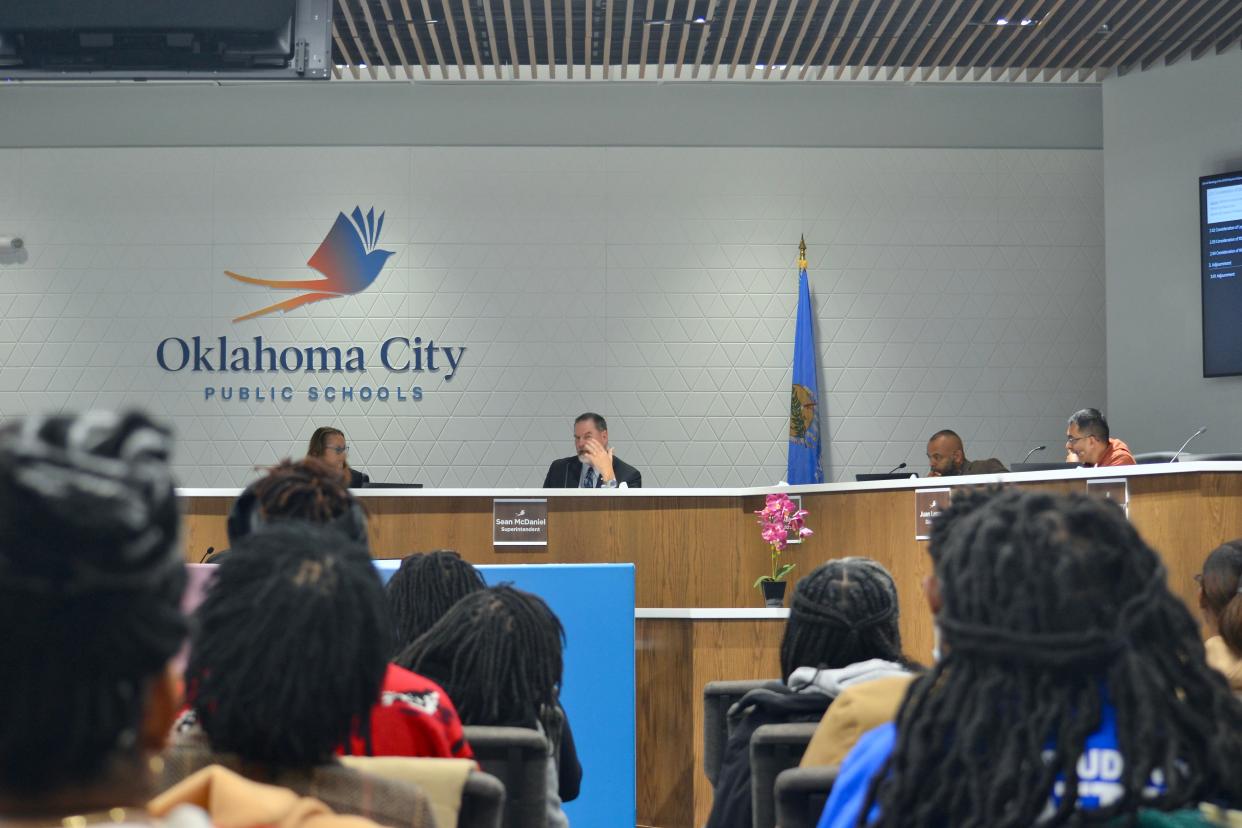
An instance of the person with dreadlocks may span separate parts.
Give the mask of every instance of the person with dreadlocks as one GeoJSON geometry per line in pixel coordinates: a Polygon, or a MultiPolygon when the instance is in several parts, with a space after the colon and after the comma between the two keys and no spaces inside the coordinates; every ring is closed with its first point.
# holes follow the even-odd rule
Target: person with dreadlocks
{"type": "Polygon", "coordinates": [[[394,652],[399,653],[430,628],[459,600],[467,595],[485,588],[485,584],[478,570],[453,550],[442,549],[426,553],[418,553],[406,556],[386,586],[386,595],[395,626],[394,652]]]}
{"type": "Polygon", "coordinates": [[[0,663],[4,670],[0,690],[0,825],[165,825],[171,828],[208,828],[225,810],[229,826],[377,828],[356,818],[335,819],[324,805],[282,790],[249,782],[219,767],[208,768],[152,801],[160,755],[180,701],[179,682],[173,664],[189,627],[179,610],[187,574],[176,543],[179,515],[168,460],[172,445],[167,431],[140,414],[93,412],[79,416],[34,417],[0,426],[0,663]]]}
{"type": "Polygon", "coordinates": [[[545,733],[549,741],[548,784],[548,828],[565,828],[569,824],[560,804],[578,797],[582,774],[566,716],[559,699],[563,667],[564,630],[558,618],[541,598],[505,584],[470,593],[456,603],[432,628],[406,648],[397,658],[397,663],[438,680],[452,694],[467,725],[507,726],[537,729],[545,733]]]}
{"type": "Polygon", "coordinates": [[[365,547],[335,532],[307,522],[287,521],[266,526],[241,539],[218,569],[196,614],[186,681],[190,709],[177,724],[176,745],[166,754],[164,780],[168,785],[206,764],[221,764],[253,780],[313,794],[335,809],[368,817],[387,825],[432,825],[428,801],[419,788],[371,777],[343,766],[334,758],[338,747],[353,736],[357,722],[365,720],[378,697],[387,665],[389,625],[380,581],[365,547]]]}
{"type": "Polygon", "coordinates": [[[780,651],[782,682],[750,691],[728,711],[729,736],[723,754],[707,828],[748,828],[752,823],[751,773],[749,747],[752,735],[760,726],[819,720],[832,702],[848,688],[864,694],[870,681],[895,678],[908,681],[907,663],[901,651],[897,590],[889,572],[876,561],[863,557],[849,557],[825,563],[797,582],[780,651]]]}
{"type": "MultiPolygon", "coordinates": [[[[449,695],[434,681],[390,663],[385,671],[382,688],[370,716],[368,733],[357,732],[341,748],[346,753],[355,755],[473,758],[473,753],[464,736],[461,721],[449,695]]],[[[325,527],[364,547],[367,543],[367,522],[364,510],[331,467],[311,458],[300,462],[284,461],[245,490],[235,503],[228,520],[230,543],[234,545],[251,533],[267,526],[290,522],[303,522],[325,527]]],[[[391,635],[386,632],[385,642],[391,641],[391,635]]]]}
{"type": "Polygon", "coordinates": [[[1165,585],[1165,567],[1112,502],[1080,495],[1008,491],[957,496],[934,528],[930,546],[935,575],[930,589],[943,653],[931,672],[913,683],[894,724],[882,725],[864,736],[844,762],[820,822],[820,828],[863,825],[993,826],[1004,828],[1104,823],[1119,817],[1137,821],[1141,808],[1172,812],[1210,798],[1228,804],[1242,803],[1242,705],[1231,697],[1221,676],[1207,665],[1194,619],[1165,585]]]}
{"type": "Polygon", "coordinates": [[[1196,578],[1199,590],[1199,604],[1209,636],[1205,648],[1208,663],[1225,676],[1233,693],[1242,694],[1242,540],[1234,540],[1225,543],[1212,552],[1204,563],[1203,572],[1196,578]]]}

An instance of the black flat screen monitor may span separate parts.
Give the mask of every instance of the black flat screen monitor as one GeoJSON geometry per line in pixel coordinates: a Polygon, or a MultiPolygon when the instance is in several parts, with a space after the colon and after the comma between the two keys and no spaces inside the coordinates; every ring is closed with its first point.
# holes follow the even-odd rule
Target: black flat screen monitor
{"type": "Polygon", "coordinates": [[[423,484],[419,483],[401,483],[379,482],[368,482],[365,487],[368,489],[418,489],[423,488],[423,484]]]}
{"type": "Polygon", "coordinates": [[[1202,338],[1204,377],[1222,377],[1242,374],[1242,285],[1242,171],[1200,178],[1202,338]]]}
{"type": "Polygon", "coordinates": [[[1014,463],[1010,471],[1015,472],[1048,471],[1068,470],[1079,468],[1078,464],[1063,462],[1027,462],[1025,463],[1014,463]]]}
{"type": "Polygon", "coordinates": [[[891,480],[902,480],[918,478],[918,474],[913,472],[901,472],[893,473],[862,473],[856,474],[856,482],[863,482],[880,481],[891,480]]]}

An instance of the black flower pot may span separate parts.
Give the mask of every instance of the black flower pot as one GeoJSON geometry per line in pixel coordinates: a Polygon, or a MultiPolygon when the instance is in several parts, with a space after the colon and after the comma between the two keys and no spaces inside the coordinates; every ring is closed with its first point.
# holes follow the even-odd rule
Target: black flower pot
{"type": "Polygon", "coordinates": [[[765,601],[765,607],[778,608],[782,607],[787,586],[787,582],[783,581],[762,581],[761,587],[765,601]]]}

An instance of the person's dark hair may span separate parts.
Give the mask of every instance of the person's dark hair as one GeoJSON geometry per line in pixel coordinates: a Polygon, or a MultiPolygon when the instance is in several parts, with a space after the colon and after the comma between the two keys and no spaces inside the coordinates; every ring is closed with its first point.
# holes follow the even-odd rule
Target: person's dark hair
{"type": "Polygon", "coordinates": [[[897,591],[890,574],[876,561],[861,556],[829,561],[797,582],[791,605],[790,616],[783,637],[780,654],[782,676],[787,682],[791,673],[799,667],[838,668],[875,658],[902,663],[897,591]]]}
{"type": "Polygon", "coordinates": [[[428,553],[413,554],[404,558],[386,586],[386,594],[395,629],[394,649],[399,652],[428,630],[459,600],[467,595],[485,588],[484,581],[478,570],[453,550],[436,550],[428,553]]]}
{"type": "Polygon", "coordinates": [[[323,457],[326,452],[326,438],[333,435],[338,435],[345,439],[344,433],[339,429],[332,427],[323,426],[315,429],[309,441],[307,453],[307,457],[323,457]]]}
{"type": "Polygon", "coordinates": [[[933,555],[943,603],[938,618],[945,654],[926,677],[915,681],[899,711],[895,749],[872,781],[859,825],[877,802],[881,813],[875,825],[964,825],[1021,826],[1100,822],[1145,806],[1172,810],[1218,794],[1236,802],[1242,795],[1242,778],[1236,772],[1236,757],[1242,755],[1242,708],[1230,696],[1223,678],[1207,666],[1197,626],[1184,605],[1166,589],[1164,567],[1112,502],[1078,495],[1006,491],[981,502],[964,502],[932,542],[942,545],[933,555]],[[1105,703],[1115,710],[1118,748],[1124,762],[1118,800],[1097,810],[1076,812],[1079,761],[1088,736],[1099,729],[1105,703]],[[1064,784],[1055,814],[1041,817],[1055,786],[1064,784]],[[1164,778],[1161,792],[1146,789],[1154,772],[1164,778]]]}
{"type": "Polygon", "coordinates": [[[273,524],[243,538],[218,570],[197,613],[187,677],[187,693],[213,749],[278,766],[305,767],[329,761],[335,748],[349,739],[352,726],[366,727],[369,710],[378,698],[389,654],[390,626],[381,583],[365,548],[333,530],[303,522],[273,524]]]}
{"type": "Polygon", "coordinates": [[[1109,426],[1102,412],[1094,408],[1084,408],[1074,413],[1067,421],[1071,424],[1076,425],[1083,436],[1093,436],[1106,443],[1110,437],[1109,426]]]}
{"type": "Polygon", "coordinates": [[[928,440],[929,443],[938,439],[945,437],[956,439],[960,444],[961,440],[960,434],[950,429],[943,429],[931,435],[931,436],[928,440]]]}
{"type": "Polygon", "coordinates": [[[1221,636],[1230,649],[1236,654],[1242,654],[1242,540],[1233,540],[1223,544],[1212,552],[1204,563],[1201,582],[1206,605],[1217,618],[1221,636]]]}
{"type": "Polygon", "coordinates": [[[592,412],[586,412],[575,418],[574,422],[575,426],[579,423],[588,421],[592,421],[597,431],[607,431],[608,427],[605,418],[600,414],[592,412]]]}
{"type": "Polygon", "coordinates": [[[564,631],[558,618],[541,598],[505,584],[475,592],[459,600],[434,626],[398,656],[396,662],[439,683],[454,702],[464,724],[531,727],[557,706],[563,666],[564,631]]]}
{"type": "Polygon", "coordinates": [[[180,647],[188,628],[179,606],[186,579],[184,563],[176,546],[179,517],[169,463],[170,434],[141,415],[94,412],[76,417],[33,417],[0,427],[0,699],[0,792],[19,797],[33,797],[101,781],[111,772],[141,761],[140,731],[151,682],[161,674],[180,647]]]}
{"type": "Polygon", "coordinates": [[[362,505],[351,493],[337,472],[321,460],[309,458],[296,462],[284,460],[247,488],[233,504],[228,520],[229,543],[235,545],[246,535],[272,522],[293,520],[325,525],[336,529],[356,541],[365,543],[367,535],[366,514],[362,505]]]}

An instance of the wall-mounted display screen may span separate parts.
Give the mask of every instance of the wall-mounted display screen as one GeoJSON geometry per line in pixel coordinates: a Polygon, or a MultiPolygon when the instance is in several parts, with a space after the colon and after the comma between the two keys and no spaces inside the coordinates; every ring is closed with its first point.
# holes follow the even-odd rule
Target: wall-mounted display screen
{"type": "Polygon", "coordinates": [[[1216,377],[1242,374],[1242,171],[1202,177],[1200,181],[1202,326],[1203,344],[1203,376],[1216,377]]]}

